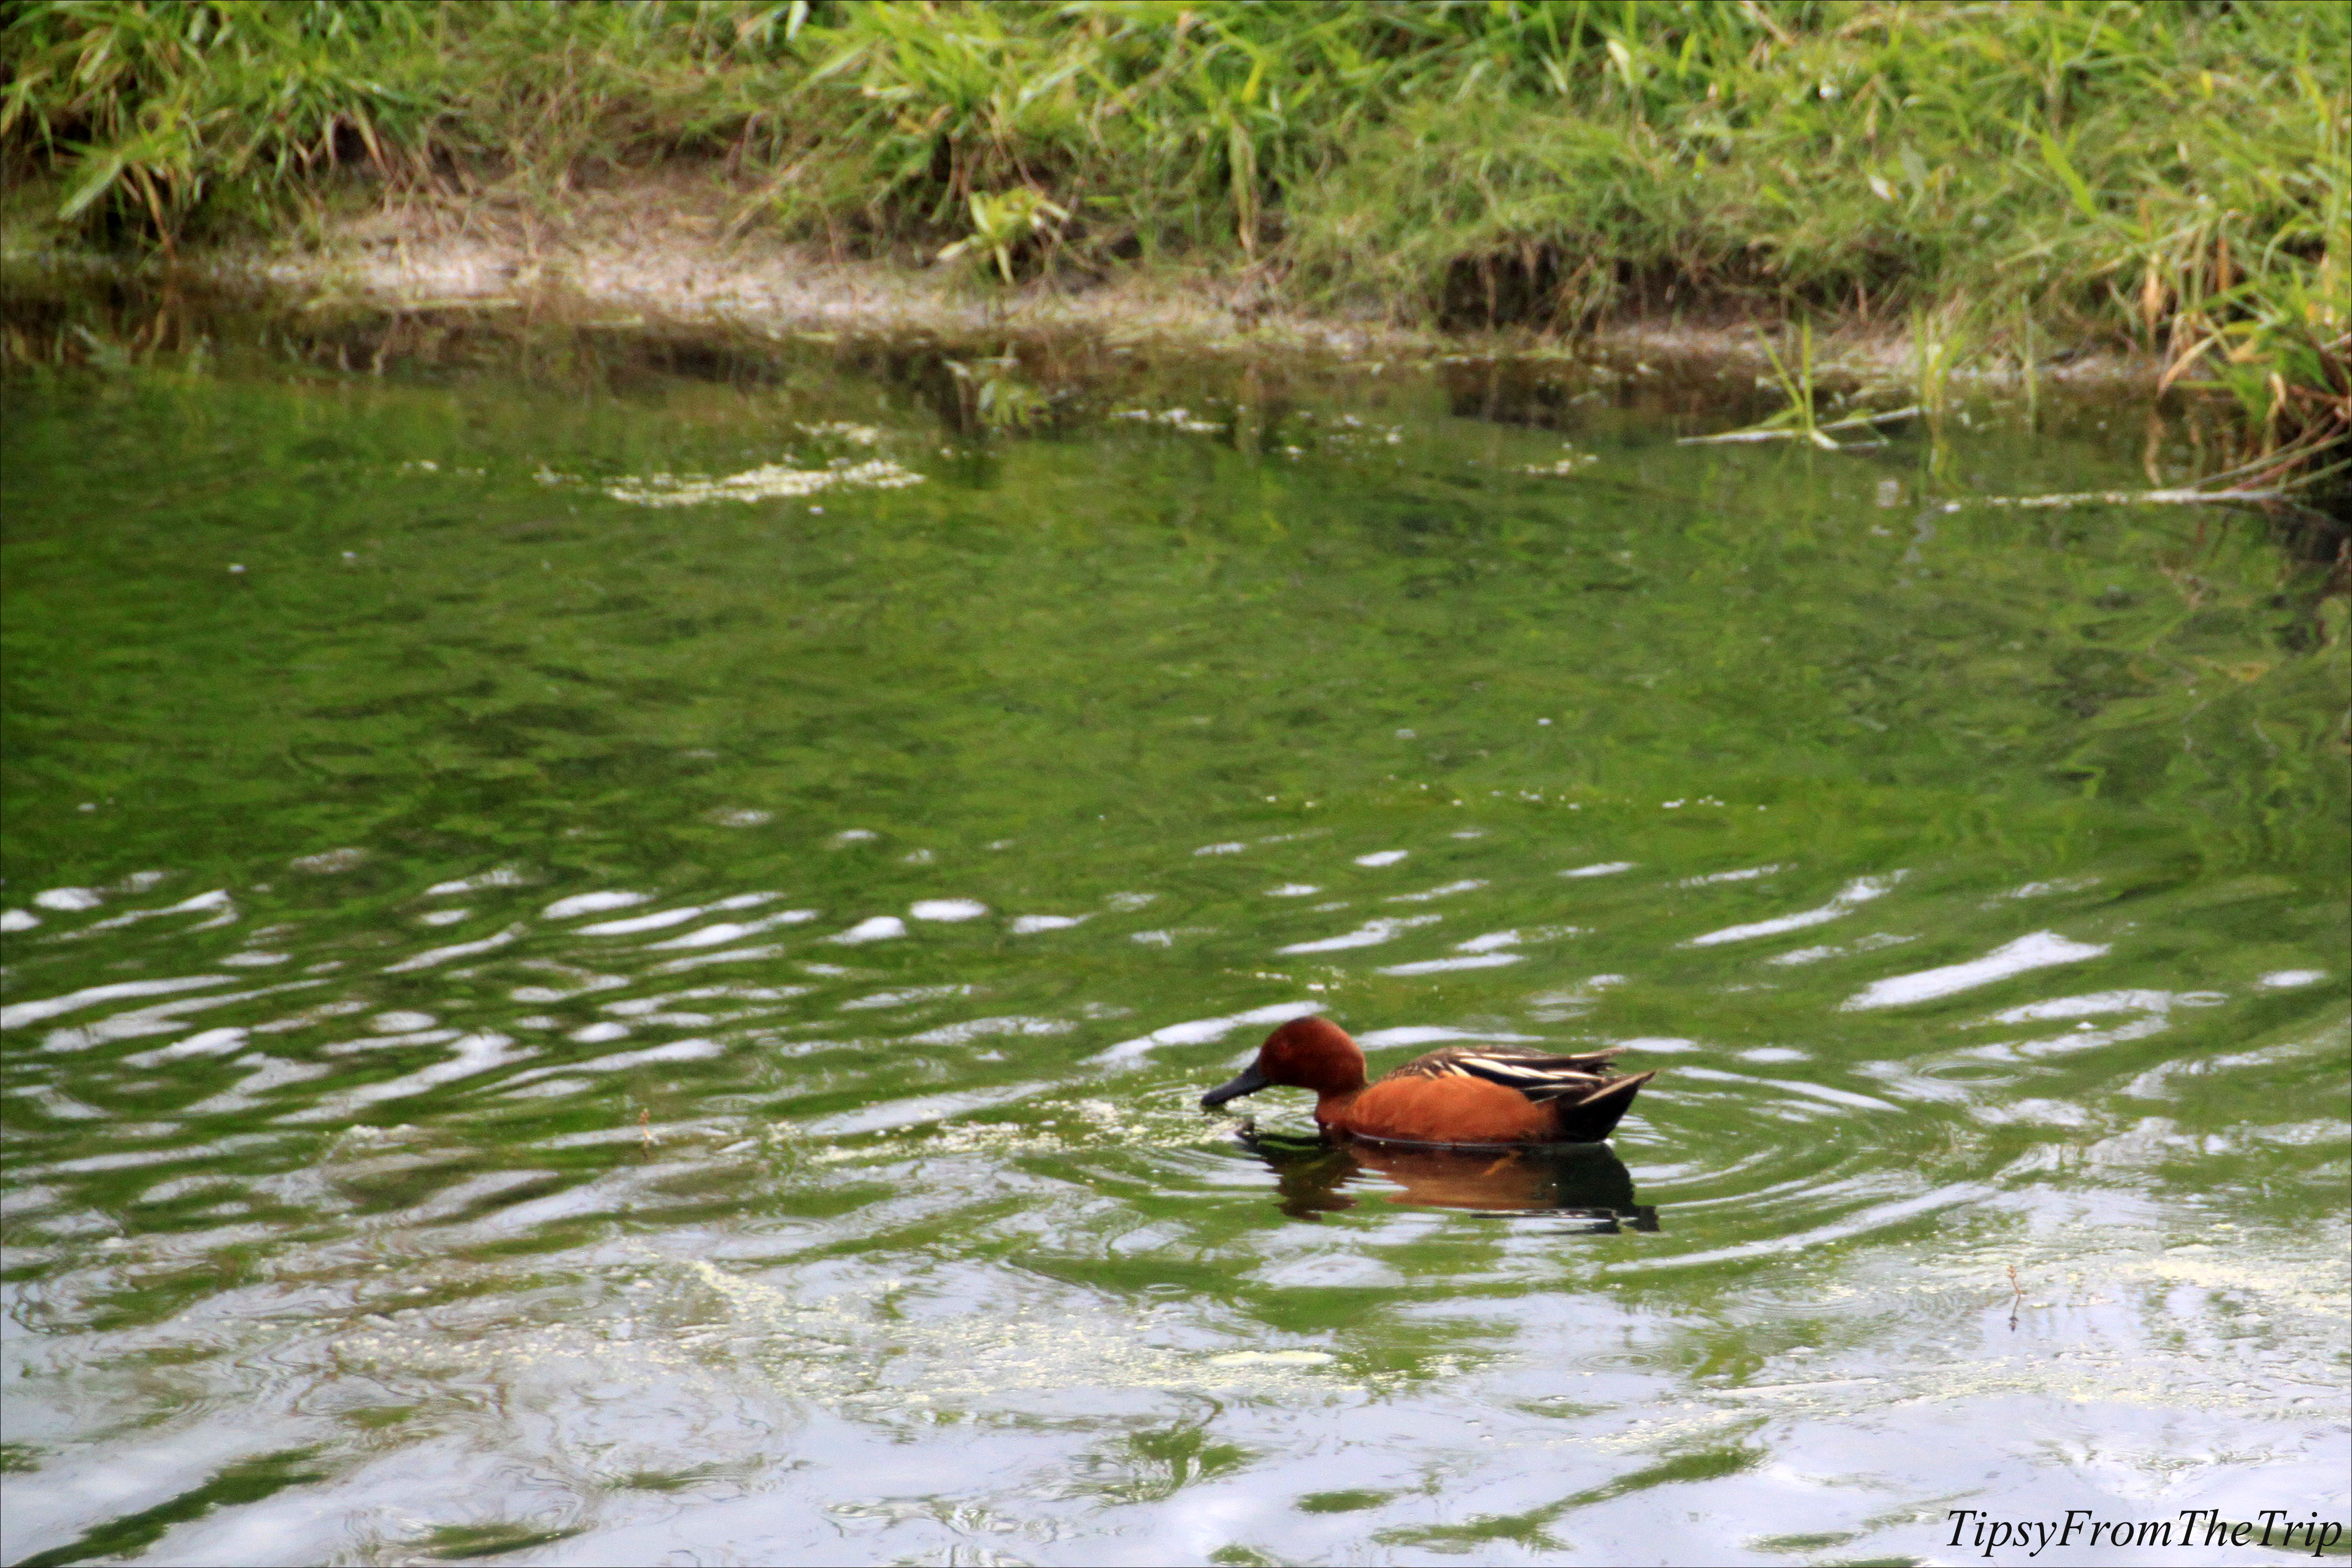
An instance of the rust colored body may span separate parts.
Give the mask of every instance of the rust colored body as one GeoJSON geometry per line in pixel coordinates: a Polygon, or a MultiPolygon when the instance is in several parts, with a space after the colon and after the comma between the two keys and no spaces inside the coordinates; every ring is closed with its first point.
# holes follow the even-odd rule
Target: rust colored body
{"type": "Polygon", "coordinates": [[[1276,1084],[1316,1090],[1316,1118],[1325,1132],[1360,1139],[1415,1144],[1500,1146],[1555,1142],[1598,1142],[1609,1135],[1638,1091],[1654,1074],[1612,1075],[1606,1066],[1615,1051],[1559,1055],[1484,1046],[1450,1047],[1415,1058],[1368,1085],[1362,1051],[1345,1032],[1327,1019],[1313,1016],[1286,1023],[1271,1033],[1250,1068],[1202,1099],[1204,1109],[1276,1084]]]}
{"type": "Polygon", "coordinates": [[[1517,1090],[1475,1078],[1386,1078],[1327,1108],[1318,1102],[1318,1120],[1328,1129],[1366,1136],[1426,1143],[1505,1143],[1556,1142],[1557,1116],[1553,1104],[1532,1100],[1517,1090]]]}

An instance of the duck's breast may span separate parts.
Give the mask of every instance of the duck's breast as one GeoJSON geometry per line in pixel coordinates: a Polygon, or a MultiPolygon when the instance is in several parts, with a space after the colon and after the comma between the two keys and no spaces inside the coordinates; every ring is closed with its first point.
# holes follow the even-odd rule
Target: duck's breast
{"type": "Polygon", "coordinates": [[[1552,1106],[1532,1101],[1515,1090],[1475,1077],[1389,1077],[1363,1089],[1331,1122],[1336,1129],[1360,1136],[1429,1143],[1506,1143],[1543,1142],[1555,1137],[1556,1116],[1552,1106]]]}

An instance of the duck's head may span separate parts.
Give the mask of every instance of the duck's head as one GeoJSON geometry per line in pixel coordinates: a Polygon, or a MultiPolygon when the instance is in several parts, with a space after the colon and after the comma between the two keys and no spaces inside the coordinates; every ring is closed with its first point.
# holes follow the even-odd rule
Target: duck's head
{"type": "Polygon", "coordinates": [[[1274,1030],[1261,1047],[1254,1063],[1234,1079],[1204,1095],[1201,1103],[1207,1110],[1272,1086],[1300,1087],[1324,1094],[1345,1093],[1364,1086],[1365,1059],[1355,1041],[1335,1024],[1320,1016],[1291,1020],[1274,1030]]]}

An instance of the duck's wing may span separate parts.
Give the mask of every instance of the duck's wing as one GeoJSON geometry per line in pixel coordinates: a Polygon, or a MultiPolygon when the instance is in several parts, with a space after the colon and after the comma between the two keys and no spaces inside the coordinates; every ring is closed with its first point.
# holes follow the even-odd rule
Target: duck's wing
{"type": "Polygon", "coordinates": [[[1607,1070],[1609,1060],[1625,1047],[1613,1047],[1596,1052],[1559,1055],[1485,1047],[1457,1047],[1442,1049],[1411,1060],[1387,1075],[1391,1078],[1479,1078],[1513,1089],[1538,1102],[1567,1098],[1580,1101],[1606,1091],[1613,1084],[1625,1081],[1607,1070]]]}

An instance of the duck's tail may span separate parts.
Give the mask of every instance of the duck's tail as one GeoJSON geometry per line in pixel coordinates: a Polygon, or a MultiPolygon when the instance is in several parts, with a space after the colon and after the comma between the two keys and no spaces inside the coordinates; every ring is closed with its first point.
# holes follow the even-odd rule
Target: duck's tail
{"type": "Polygon", "coordinates": [[[1613,1079],[1574,1102],[1556,1102],[1560,1141],[1574,1142],[1599,1142],[1607,1139],[1630,1107],[1640,1089],[1655,1076],[1655,1068],[1634,1075],[1613,1079]]]}

